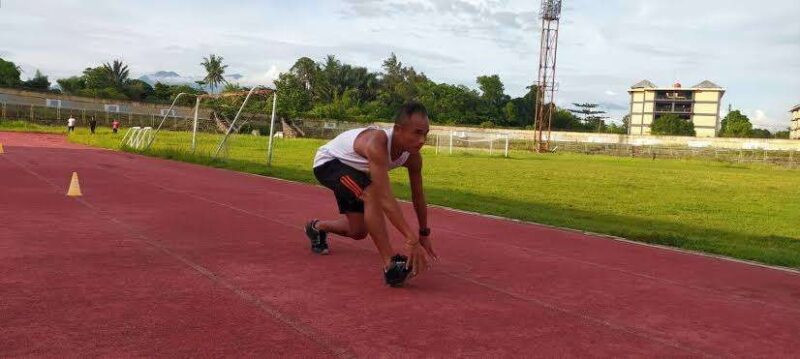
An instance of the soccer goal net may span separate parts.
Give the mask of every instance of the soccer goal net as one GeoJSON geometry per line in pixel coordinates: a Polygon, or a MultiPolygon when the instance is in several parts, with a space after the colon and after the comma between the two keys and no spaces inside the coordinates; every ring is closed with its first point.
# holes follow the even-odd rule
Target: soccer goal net
{"type": "Polygon", "coordinates": [[[194,94],[182,93],[177,95],[168,109],[164,109],[160,121],[155,124],[145,144],[136,148],[190,153],[194,155],[207,156],[217,159],[227,159],[234,155],[237,159],[245,158],[249,161],[270,163],[272,158],[273,136],[276,132],[275,115],[277,100],[277,92],[269,88],[259,86],[241,91],[230,91],[217,94],[194,94]]]}
{"type": "Polygon", "coordinates": [[[437,154],[449,154],[470,152],[471,153],[487,154],[491,156],[499,156],[508,157],[509,153],[509,136],[506,134],[477,132],[455,131],[448,131],[435,134],[435,145],[437,154]]]}
{"type": "Polygon", "coordinates": [[[125,134],[121,142],[122,145],[138,150],[140,150],[151,141],[153,132],[151,127],[140,127],[136,126],[128,129],[125,134]]]}

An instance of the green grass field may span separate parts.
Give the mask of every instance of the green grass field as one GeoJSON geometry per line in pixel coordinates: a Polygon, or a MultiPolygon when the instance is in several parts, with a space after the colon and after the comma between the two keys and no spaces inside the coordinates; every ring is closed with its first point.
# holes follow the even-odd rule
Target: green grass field
{"type": "MultiPolygon", "coordinates": [[[[452,155],[437,155],[429,148],[425,153],[425,183],[428,200],[433,204],[547,224],[619,236],[638,241],[654,243],[791,267],[800,267],[800,171],[765,165],[738,165],[704,160],[656,160],[563,153],[557,154],[538,154],[514,151],[510,158],[494,157],[479,153],[452,155]]],[[[161,132],[149,155],[305,182],[315,183],[310,166],[315,150],[324,141],[305,139],[276,139],[272,168],[266,167],[266,137],[243,135],[233,136],[226,160],[212,160],[208,155],[219,139],[219,135],[200,134],[198,140],[199,146],[196,154],[187,154],[191,134],[178,132],[161,132]]],[[[69,136],[69,141],[118,150],[123,133],[113,135],[104,128],[92,136],[84,128],[69,136]]],[[[409,191],[405,171],[400,169],[391,174],[398,197],[409,199],[409,191]]]]}
{"type": "Polygon", "coordinates": [[[66,134],[66,126],[62,127],[50,126],[44,126],[32,123],[26,121],[14,120],[0,120],[0,131],[13,132],[43,133],[57,133],[66,134]]]}

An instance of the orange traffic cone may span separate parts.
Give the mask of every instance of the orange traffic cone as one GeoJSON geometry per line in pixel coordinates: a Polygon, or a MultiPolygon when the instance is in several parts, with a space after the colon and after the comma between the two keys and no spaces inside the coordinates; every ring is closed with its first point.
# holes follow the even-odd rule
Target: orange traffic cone
{"type": "Polygon", "coordinates": [[[67,196],[74,197],[82,196],[77,172],[73,172],[69,187],[67,192],[67,196]]]}

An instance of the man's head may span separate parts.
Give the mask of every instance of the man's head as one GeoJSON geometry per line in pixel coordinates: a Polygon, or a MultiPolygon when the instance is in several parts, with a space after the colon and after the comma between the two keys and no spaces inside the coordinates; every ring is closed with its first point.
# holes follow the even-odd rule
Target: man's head
{"type": "Polygon", "coordinates": [[[421,103],[413,102],[409,102],[402,106],[395,117],[394,122],[394,137],[397,145],[407,152],[416,153],[421,149],[425,142],[429,129],[429,122],[426,108],[421,103]]]}

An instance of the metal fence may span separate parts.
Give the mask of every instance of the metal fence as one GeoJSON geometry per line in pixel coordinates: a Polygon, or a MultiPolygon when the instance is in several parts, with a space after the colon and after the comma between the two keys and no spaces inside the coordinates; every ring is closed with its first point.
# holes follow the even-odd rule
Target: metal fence
{"type": "MultiPolygon", "coordinates": [[[[682,146],[644,145],[585,143],[584,142],[556,142],[551,144],[552,152],[559,152],[582,153],[588,155],[604,155],[621,157],[644,158],[653,160],[666,159],[690,159],[707,160],[743,164],[769,164],[792,168],[800,168],[800,151],[785,150],[747,149],[731,149],[707,147],[697,148],[682,146]]],[[[511,148],[517,150],[533,150],[533,141],[512,141],[511,148]]]]}
{"type": "MultiPolygon", "coordinates": [[[[37,124],[51,126],[66,126],[68,117],[75,117],[78,127],[86,127],[91,117],[96,119],[98,126],[110,126],[113,121],[117,120],[123,128],[136,126],[143,127],[156,127],[164,116],[164,113],[154,111],[148,113],[129,111],[115,107],[109,111],[104,109],[88,108],[67,108],[42,105],[0,102],[0,120],[21,120],[37,124]]],[[[254,129],[260,132],[268,131],[270,119],[268,114],[243,114],[244,120],[241,126],[236,126],[249,133],[254,129]]],[[[163,130],[191,131],[193,118],[191,115],[181,115],[177,113],[168,114],[163,130]]],[[[205,132],[221,132],[225,130],[220,127],[220,123],[205,116],[199,116],[198,121],[198,131],[205,132]]],[[[201,107],[201,113],[206,114],[209,109],[201,107]]]]}

